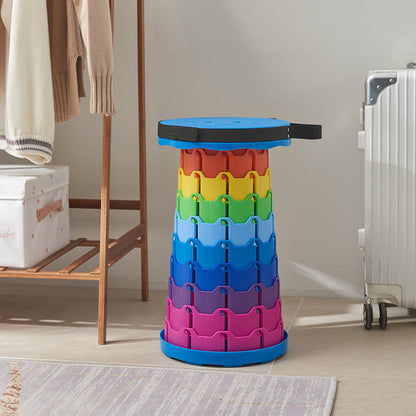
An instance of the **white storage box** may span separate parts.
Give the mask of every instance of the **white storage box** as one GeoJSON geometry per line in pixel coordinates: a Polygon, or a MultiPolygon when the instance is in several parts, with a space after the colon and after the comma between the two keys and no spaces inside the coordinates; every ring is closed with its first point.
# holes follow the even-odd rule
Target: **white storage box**
{"type": "Polygon", "coordinates": [[[68,192],[69,168],[64,166],[32,166],[0,165],[0,266],[23,268],[33,266],[42,260],[68,244],[70,240],[69,225],[68,192]]]}

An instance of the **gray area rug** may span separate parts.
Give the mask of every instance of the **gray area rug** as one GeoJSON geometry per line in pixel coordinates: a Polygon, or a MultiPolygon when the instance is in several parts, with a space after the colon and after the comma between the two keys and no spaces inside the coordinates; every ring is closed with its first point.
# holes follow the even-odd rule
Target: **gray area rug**
{"type": "Polygon", "coordinates": [[[204,416],[233,415],[238,416],[253,415],[317,416],[330,415],[336,390],[336,378],[274,376],[226,371],[210,371],[122,366],[71,364],[0,359],[0,416],[84,416],[91,415],[110,416],[150,415],[204,416]]]}

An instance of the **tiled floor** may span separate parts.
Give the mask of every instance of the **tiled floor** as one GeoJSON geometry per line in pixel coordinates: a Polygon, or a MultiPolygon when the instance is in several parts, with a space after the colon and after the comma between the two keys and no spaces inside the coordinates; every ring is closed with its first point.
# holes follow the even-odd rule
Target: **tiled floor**
{"type": "MultiPolygon", "coordinates": [[[[268,364],[249,366],[232,370],[268,374],[326,376],[336,376],[338,380],[338,389],[333,415],[389,415],[416,416],[416,314],[400,308],[389,309],[389,322],[386,331],[381,331],[376,324],[371,331],[364,331],[362,323],[362,302],[342,299],[283,298],[283,319],[289,334],[289,347],[286,355],[268,364]]],[[[0,290],[0,357],[7,357],[66,361],[190,368],[186,364],[164,357],[159,348],[159,333],[163,325],[165,310],[166,292],[152,292],[148,303],[139,301],[137,292],[114,290],[110,292],[108,344],[104,346],[97,346],[96,311],[96,289],[47,287],[25,285],[13,286],[1,285],[0,290]]]]}

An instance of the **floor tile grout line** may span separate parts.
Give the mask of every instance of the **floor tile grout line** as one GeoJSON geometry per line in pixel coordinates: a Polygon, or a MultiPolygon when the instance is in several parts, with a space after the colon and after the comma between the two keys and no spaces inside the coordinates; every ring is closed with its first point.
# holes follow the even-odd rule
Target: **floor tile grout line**
{"type": "Polygon", "coordinates": [[[271,363],[270,367],[267,373],[267,375],[272,375],[270,374],[272,369],[274,365],[274,363],[276,359],[274,359],[271,363]]]}
{"type": "MultiPolygon", "coordinates": [[[[298,313],[303,302],[304,298],[301,298],[292,318],[289,325],[287,329],[288,334],[289,332],[289,331],[293,324],[297,314],[298,313]]],[[[267,373],[267,375],[270,375],[272,369],[276,360],[273,360],[269,369],[267,373]]]]}
{"type": "Polygon", "coordinates": [[[299,311],[303,303],[304,299],[305,298],[301,298],[300,302],[299,303],[291,320],[288,326],[287,331],[288,332],[289,332],[294,323],[294,322],[299,311]]]}

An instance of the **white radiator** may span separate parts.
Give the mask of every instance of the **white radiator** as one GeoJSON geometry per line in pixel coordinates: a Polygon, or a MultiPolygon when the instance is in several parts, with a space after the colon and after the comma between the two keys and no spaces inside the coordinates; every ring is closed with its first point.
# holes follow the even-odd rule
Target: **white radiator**
{"type": "Polygon", "coordinates": [[[360,240],[364,246],[366,293],[374,302],[387,302],[410,308],[416,308],[416,69],[390,70],[372,71],[367,78],[363,125],[365,130],[359,133],[359,147],[365,151],[365,228],[360,231],[360,240]]]}

